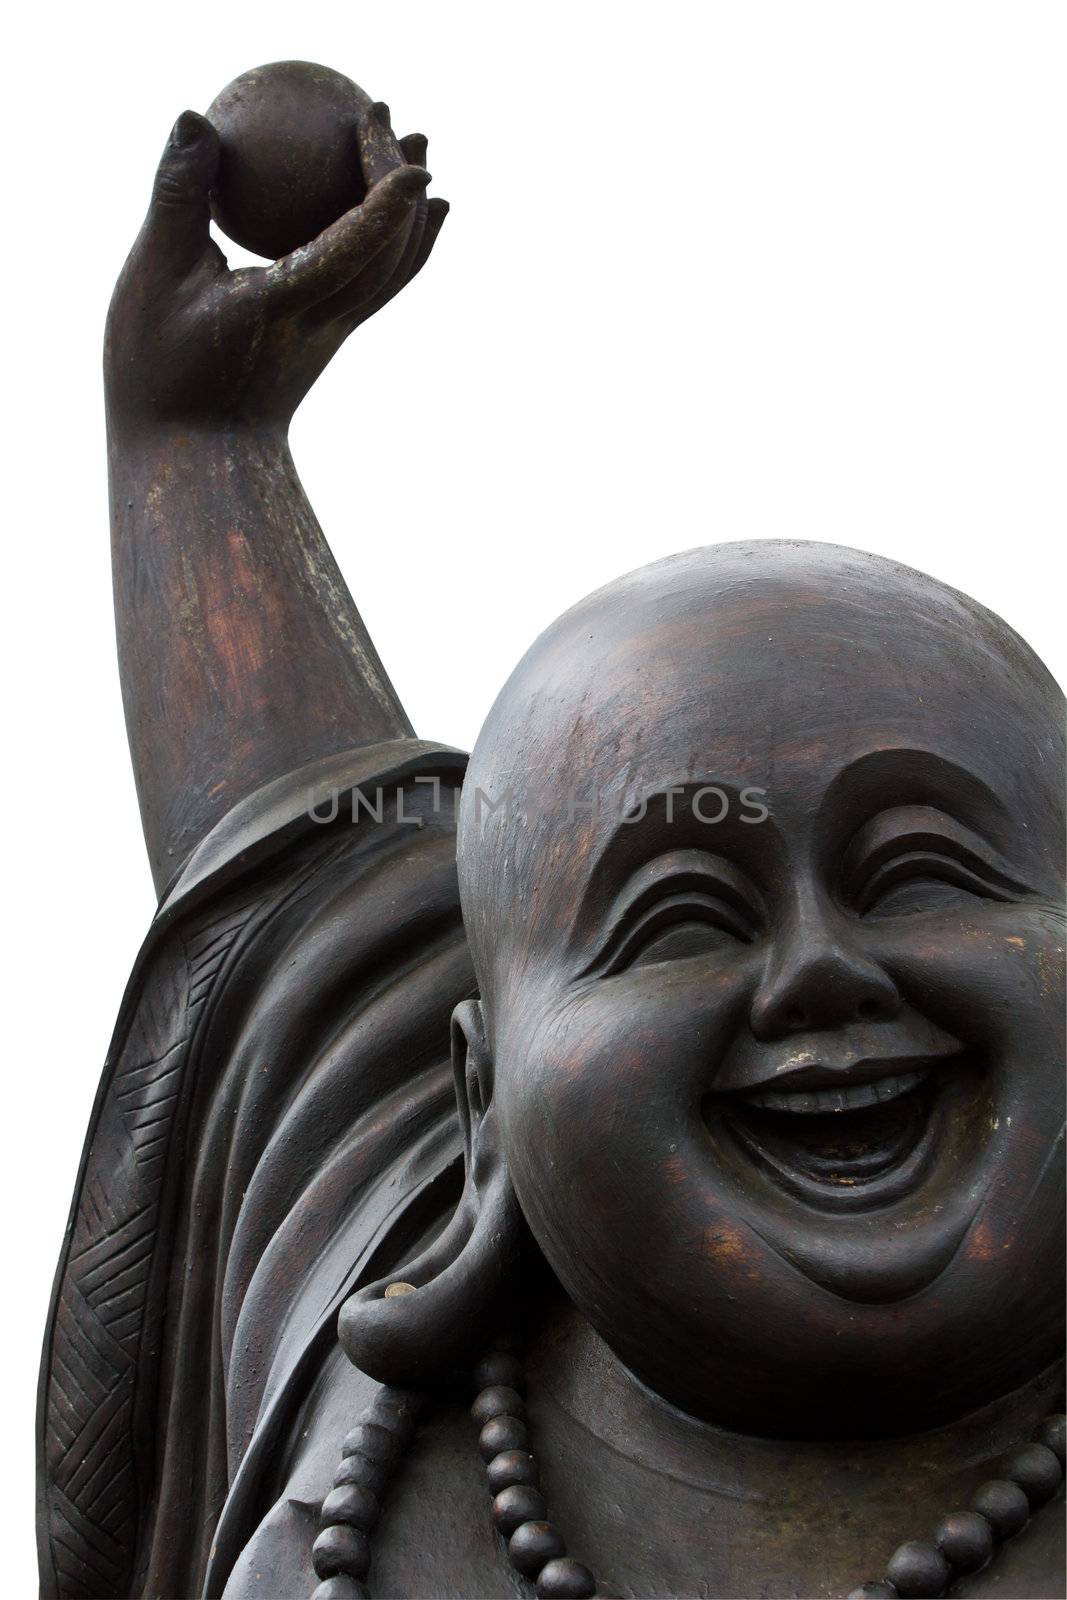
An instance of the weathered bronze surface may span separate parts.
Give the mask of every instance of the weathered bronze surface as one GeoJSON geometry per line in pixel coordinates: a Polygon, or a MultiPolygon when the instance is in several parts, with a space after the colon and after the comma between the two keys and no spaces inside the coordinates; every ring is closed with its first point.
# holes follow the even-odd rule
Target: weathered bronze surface
{"type": "MultiPolygon", "coordinates": [[[[280,62],[245,73],[218,95],[206,114],[220,138],[219,163],[211,197],[212,217],[232,240],[262,256],[275,260],[306,243],[363,200],[365,192],[360,156],[360,124],[372,107],[368,96],[343,75],[308,63],[280,62]]],[[[383,126],[388,122],[387,108],[381,107],[383,126]]]]}
{"type": "MultiPolygon", "coordinates": [[[[42,1592],[49,1596],[310,1597],[317,1585],[311,1554],[347,1434],[383,1382],[423,1396],[419,1432],[395,1468],[372,1541],[369,1593],[398,1596],[528,1594],[490,1520],[468,1374],[489,1348],[522,1355],[529,1434],[554,1524],[610,1591],[621,1595],[844,1596],[996,1474],[994,1460],[1063,1407],[1063,710],[1060,691],[1024,641],[968,597],[878,556],[790,539],[698,549],[625,577],[568,612],[534,644],[501,693],[471,757],[415,737],[301,489],[286,443],[293,411],[350,332],[408,284],[428,258],[448,208],[426,197],[425,139],[394,139],[386,108],[322,67],[285,64],[245,75],[203,116],[179,117],[110,311],[105,362],[118,642],[130,745],[160,907],[130,979],[94,1109],[49,1313],[40,1386],[38,1523],[42,1592]],[[232,273],[207,233],[211,209],[243,242],[281,259],[232,273]]],[[[1062,1595],[1062,1491],[952,1593],[1009,1596],[1062,1595]]],[[[330,1578],[321,1600],[364,1591],[330,1578]]]]}

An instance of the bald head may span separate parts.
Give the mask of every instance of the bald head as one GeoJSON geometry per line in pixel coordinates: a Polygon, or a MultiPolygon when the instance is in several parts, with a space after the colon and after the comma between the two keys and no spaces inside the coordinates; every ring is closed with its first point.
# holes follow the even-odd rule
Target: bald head
{"type": "Polygon", "coordinates": [[[570,911],[613,823],[653,791],[689,783],[725,784],[734,792],[751,785],[802,808],[805,792],[856,759],[876,752],[917,749],[976,776],[1005,808],[1033,819],[1035,848],[1058,848],[1063,772],[1062,695],[1031,649],[1003,621],[964,595],[913,570],[864,552],[818,543],[763,541],[700,548],[633,572],[589,596],[551,625],[530,648],[498,696],[477,742],[464,789],[458,849],[464,912],[484,995],[496,990],[503,971],[549,939],[564,937],[570,911]]]}

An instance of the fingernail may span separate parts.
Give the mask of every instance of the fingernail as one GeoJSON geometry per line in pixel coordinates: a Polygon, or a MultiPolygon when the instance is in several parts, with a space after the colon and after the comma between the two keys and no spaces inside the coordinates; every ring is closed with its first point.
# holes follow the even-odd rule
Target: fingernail
{"type": "Polygon", "coordinates": [[[201,129],[199,117],[194,112],[186,110],[181,113],[174,126],[171,136],[171,143],[177,148],[185,148],[191,145],[199,138],[201,129]]]}
{"type": "Polygon", "coordinates": [[[404,190],[413,195],[426,188],[431,181],[431,174],[424,169],[413,165],[408,165],[402,168],[394,169],[395,177],[393,181],[404,190]]]}

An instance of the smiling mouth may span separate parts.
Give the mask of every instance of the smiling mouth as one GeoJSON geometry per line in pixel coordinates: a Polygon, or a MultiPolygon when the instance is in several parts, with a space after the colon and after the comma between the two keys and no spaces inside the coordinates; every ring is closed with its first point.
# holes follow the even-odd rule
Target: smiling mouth
{"type": "Polygon", "coordinates": [[[739,1095],[737,1099],[755,1107],[797,1115],[815,1115],[865,1109],[886,1103],[908,1093],[924,1081],[928,1074],[926,1068],[849,1086],[790,1091],[770,1090],[739,1095]]]}
{"type": "Polygon", "coordinates": [[[756,1162],[775,1182],[809,1204],[867,1208],[887,1204],[919,1185],[935,1153],[946,1095],[958,1097],[962,1079],[971,1077],[963,1054],[946,1059],[882,1062],[868,1071],[852,1070],[844,1082],[817,1081],[791,1088],[760,1088],[707,1095],[704,1104],[704,1122],[718,1144],[724,1140],[736,1153],[756,1162]]]}
{"type": "Polygon", "coordinates": [[[929,1070],[913,1070],[865,1084],[793,1092],[777,1091],[735,1096],[726,1110],[727,1125],[739,1142],[794,1187],[854,1191],[885,1180],[891,1173],[901,1179],[926,1141],[933,1098],[929,1070]]]}

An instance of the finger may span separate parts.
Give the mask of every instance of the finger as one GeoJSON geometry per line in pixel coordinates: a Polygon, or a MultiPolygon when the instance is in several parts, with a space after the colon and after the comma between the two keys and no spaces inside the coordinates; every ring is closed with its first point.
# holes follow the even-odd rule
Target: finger
{"type": "Polygon", "coordinates": [[[426,136],[420,133],[412,133],[403,137],[399,141],[400,149],[406,162],[412,165],[425,166],[428,152],[428,141],[426,136]]]}
{"type": "Polygon", "coordinates": [[[317,303],[345,286],[375,258],[411,218],[416,198],[430,181],[430,175],[422,168],[402,166],[385,175],[360,206],[345,214],[315,239],[264,270],[268,293],[277,305],[296,310],[317,303]]]}
{"type": "Polygon", "coordinates": [[[343,313],[338,312],[339,319],[348,321],[350,331],[378,311],[420,272],[429,256],[449,210],[448,202],[434,197],[427,204],[424,226],[419,231],[413,230],[411,245],[399,267],[373,296],[348,304],[343,313]]]}
{"type": "Polygon", "coordinates": [[[367,190],[371,190],[391,171],[404,164],[405,159],[391,126],[389,108],[384,102],[377,102],[371,106],[359,125],[359,149],[361,165],[367,190]]]}
{"type": "Polygon", "coordinates": [[[417,276],[428,259],[450,209],[448,201],[437,197],[428,201],[426,221],[419,244],[410,268],[407,281],[417,276]]]}
{"type": "Polygon", "coordinates": [[[184,111],[177,119],[158,167],[141,242],[160,267],[184,270],[209,246],[209,194],[218,169],[219,143],[217,132],[207,119],[192,111],[184,111]]]}
{"type": "Polygon", "coordinates": [[[425,195],[419,195],[414,206],[409,226],[399,228],[386,247],[380,251],[368,267],[337,293],[319,305],[318,310],[326,319],[348,321],[354,318],[362,321],[387,300],[408,278],[412,263],[420,245],[428,207],[425,195]]]}

